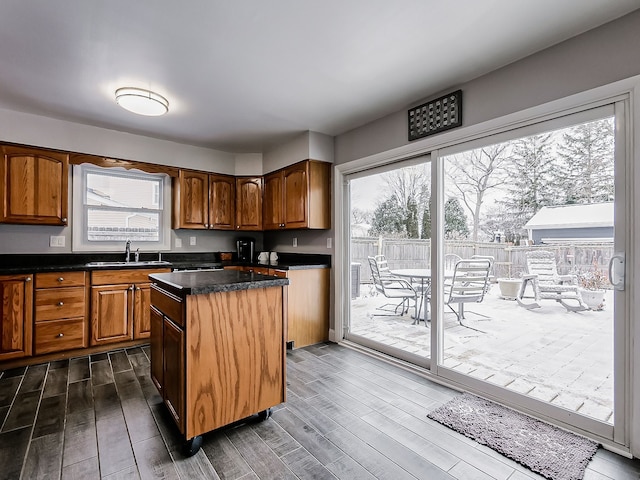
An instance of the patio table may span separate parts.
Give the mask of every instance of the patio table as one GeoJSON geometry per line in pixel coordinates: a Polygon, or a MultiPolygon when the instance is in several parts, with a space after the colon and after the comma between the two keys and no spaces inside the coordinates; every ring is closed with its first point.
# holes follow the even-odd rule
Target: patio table
{"type": "MultiPolygon", "coordinates": [[[[409,282],[413,284],[419,284],[420,292],[420,303],[414,323],[419,323],[420,319],[426,321],[430,320],[429,307],[428,299],[431,289],[431,269],[412,268],[410,269],[402,269],[390,270],[391,274],[403,278],[409,279],[409,282]],[[424,303],[424,313],[422,308],[424,303]]],[[[453,271],[445,271],[444,278],[453,278],[453,271]]]]}

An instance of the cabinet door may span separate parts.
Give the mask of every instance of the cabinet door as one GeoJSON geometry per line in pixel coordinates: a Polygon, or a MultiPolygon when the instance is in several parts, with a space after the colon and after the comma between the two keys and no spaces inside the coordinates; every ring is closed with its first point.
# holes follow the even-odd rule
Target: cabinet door
{"type": "Polygon", "coordinates": [[[210,228],[224,230],[233,230],[235,227],[235,177],[220,175],[209,175],[209,220],[210,228]]]}
{"type": "Polygon", "coordinates": [[[308,226],[308,171],[307,173],[308,162],[304,162],[284,169],[283,180],[284,212],[284,223],[287,228],[304,228],[308,226]]]}
{"type": "Polygon", "coordinates": [[[32,355],[33,306],[33,283],[31,275],[13,275],[11,276],[0,276],[0,294],[2,302],[0,314],[0,361],[32,355]]]}
{"type": "Polygon", "coordinates": [[[254,178],[243,178],[236,178],[236,228],[239,230],[252,230],[257,231],[262,230],[262,179],[258,177],[254,178]]]}
{"type": "Polygon", "coordinates": [[[48,225],[66,225],[68,210],[68,154],[59,153],[24,147],[2,146],[3,158],[0,164],[0,190],[3,202],[3,206],[0,218],[0,222],[6,223],[48,225]]]}
{"type": "Polygon", "coordinates": [[[209,213],[208,209],[209,201],[209,174],[185,170],[180,170],[178,181],[174,185],[174,223],[173,228],[197,229],[204,229],[209,227],[209,213]]]}
{"type": "Polygon", "coordinates": [[[184,332],[169,319],[166,316],[163,321],[163,377],[164,397],[165,403],[179,428],[181,432],[184,432],[184,394],[185,390],[184,383],[184,332]]]}
{"type": "Polygon", "coordinates": [[[95,286],[91,288],[92,295],[91,304],[91,346],[131,340],[133,336],[131,319],[132,315],[132,308],[133,286],[129,284],[117,285],[95,286]]]}
{"type": "Polygon", "coordinates": [[[150,329],[151,333],[150,344],[150,352],[151,356],[150,361],[150,371],[152,380],[156,386],[161,396],[163,396],[163,385],[164,381],[163,370],[163,316],[160,311],[150,306],[150,329]]]}
{"type": "Polygon", "coordinates": [[[283,211],[283,203],[282,172],[275,172],[264,177],[263,218],[263,226],[265,230],[274,230],[284,228],[283,211]]]}
{"type": "Polygon", "coordinates": [[[133,294],[133,323],[134,339],[149,338],[151,333],[150,316],[150,308],[151,304],[150,299],[151,283],[147,283],[143,284],[135,284],[133,294]]]}

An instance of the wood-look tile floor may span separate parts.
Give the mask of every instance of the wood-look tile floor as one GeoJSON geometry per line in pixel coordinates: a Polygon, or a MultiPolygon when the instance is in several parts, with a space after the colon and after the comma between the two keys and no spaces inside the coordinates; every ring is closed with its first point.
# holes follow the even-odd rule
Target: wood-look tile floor
{"type": "MultiPolygon", "coordinates": [[[[206,434],[200,452],[187,459],[180,454],[181,439],[149,377],[149,347],[124,350],[4,371],[0,377],[0,479],[239,479],[322,479],[326,478],[355,479],[499,479],[522,480],[541,478],[522,466],[426,418],[426,413],[458,394],[421,377],[342,346],[326,344],[288,352],[288,402],[277,407],[269,420],[262,422],[253,419],[206,434]]],[[[640,479],[640,463],[600,449],[587,468],[585,480],[640,479]]]]}

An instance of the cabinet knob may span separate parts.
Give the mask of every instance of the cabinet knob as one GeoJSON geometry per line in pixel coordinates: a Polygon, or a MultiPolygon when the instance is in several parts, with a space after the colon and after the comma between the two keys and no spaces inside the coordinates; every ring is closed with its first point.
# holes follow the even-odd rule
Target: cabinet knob
{"type": "Polygon", "coordinates": [[[63,217],[62,220],[62,222],[67,223],[67,217],[63,217]]]}
{"type": "Polygon", "coordinates": [[[31,277],[27,277],[25,280],[26,282],[30,282],[32,280],[31,277]]]}
{"type": "Polygon", "coordinates": [[[133,291],[134,289],[134,285],[131,285],[129,288],[129,290],[133,291]]]}
{"type": "Polygon", "coordinates": [[[135,289],[137,291],[141,290],[141,288],[136,286],[135,289]]]}
{"type": "Polygon", "coordinates": [[[57,338],[61,338],[65,335],[63,333],[59,333],[58,335],[57,333],[57,338]]]}
{"type": "Polygon", "coordinates": [[[59,277],[57,280],[58,282],[62,282],[64,281],[64,277],[59,277]]]}
{"type": "Polygon", "coordinates": [[[63,306],[65,304],[61,301],[60,301],[56,304],[59,306],[63,306]]]}
{"type": "Polygon", "coordinates": [[[204,226],[205,228],[209,228],[209,224],[205,223],[204,226]]]}

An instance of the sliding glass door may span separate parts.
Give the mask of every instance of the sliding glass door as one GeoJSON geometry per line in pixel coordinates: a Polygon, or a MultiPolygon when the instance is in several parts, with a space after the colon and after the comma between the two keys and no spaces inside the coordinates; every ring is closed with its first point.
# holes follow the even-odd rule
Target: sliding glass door
{"type": "Polygon", "coordinates": [[[346,176],[349,220],[349,313],[344,335],[347,339],[429,369],[431,373],[476,392],[607,439],[624,443],[626,349],[628,323],[624,282],[624,255],[629,239],[625,101],[621,100],[433,151],[431,155],[346,176]]]}
{"type": "Polygon", "coordinates": [[[426,367],[430,354],[430,329],[425,328],[425,313],[428,321],[429,277],[431,258],[431,221],[430,204],[431,172],[430,155],[382,168],[361,172],[349,177],[349,214],[350,276],[350,314],[345,334],[346,338],[426,367]]]}

